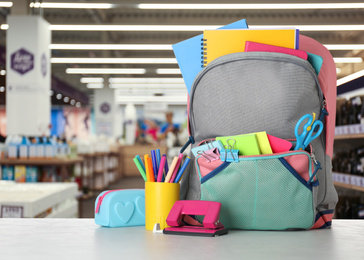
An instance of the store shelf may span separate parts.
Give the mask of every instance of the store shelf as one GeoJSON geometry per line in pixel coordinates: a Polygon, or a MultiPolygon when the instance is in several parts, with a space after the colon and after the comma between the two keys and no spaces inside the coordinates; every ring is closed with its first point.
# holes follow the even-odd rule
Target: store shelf
{"type": "MultiPolygon", "coordinates": [[[[70,201],[71,209],[78,205],[76,197],[79,193],[78,188],[76,183],[17,183],[6,181],[0,183],[1,188],[0,191],[0,207],[1,211],[4,211],[11,207],[15,209],[19,212],[18,216],[27,218],[28,217],[44,216],[51,215],[54,210],[56,216],[57,208],[61,208],[62,203],[68,200],[70,201]]],[[[63,214],[61,210],[58,210],[59,214],[63,214]]]]}
{"type": "Polygon", "coordinates": [[[335,129],[335,140],[344,139],[357,139],[364,138],[364,125],[360,124],[353,124],[355,125],[350,125],[336,126],[335,129]]]}
{"type": "Polygon", "coordinates": [[[332,174],[335,187],[336,186],[354,190],[364,192],[364,177],[362,176],[352,175],[350,174],[333,172],[332,174]]]}
{"type": "Polygon", "coordinates": [[[48,218],[76,218],[79,216],[78,211],[78,204],[76,200],[70,200],[66,201],[61,205],[54,209],[53,209],[52,213],[45,217],[48,218]]]}
{"type": "Polygon", "coordinates": [[[38,158],[20,159],[15,159],[17,158],[12,159],[8,158],[9,159],[0,159],[0,165],[22,165],[37,166],[41,165],[42,166],[56,166],[71,165],[76,163],[80,163],[84,162],[82,157],[77,157],[75,158],[54,158],[42,159],[38,158]]]}
{"type": "Polygon", "coordinates": [[[81,154],[85,161],[84,165],[88,173],[85,178],[89,182],[89,187],[93,190],[98,191],[106,189],[112,182],[120,179],[121,175],[119,169],[120,164],[119,157],[119,152],[111,151],[107,152],[96,152],[84,154],[81,154]]]}

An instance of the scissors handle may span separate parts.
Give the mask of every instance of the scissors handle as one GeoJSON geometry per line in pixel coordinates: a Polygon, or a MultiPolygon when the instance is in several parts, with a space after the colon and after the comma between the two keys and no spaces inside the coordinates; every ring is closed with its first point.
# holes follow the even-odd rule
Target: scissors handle
{"type": "Polygon", "coordinates": [[[300,118],[295,127],[296,144],[294,151],[295,150],[304,149],[304,142],[308,133],[311,129],[310,127],[312,123],[313,119],[313,118],[310,114],[306,114],[300,118]],[[301,135],[298,132],[300,127],[303,121],[305,120],[308,119],[307,123],[304,124],[301,135]]]}
{"type": "Polygon", "coordinates": [[[303,143],[304,148],[308,146],[311,141],[318,137],[321,133],[323,129],[323,123],[320,121],[315,121],[312,126],[311,129],[308,133],[303,143]],[[317,132],[314,134],[313,135],[315,129],[317,132]]]}

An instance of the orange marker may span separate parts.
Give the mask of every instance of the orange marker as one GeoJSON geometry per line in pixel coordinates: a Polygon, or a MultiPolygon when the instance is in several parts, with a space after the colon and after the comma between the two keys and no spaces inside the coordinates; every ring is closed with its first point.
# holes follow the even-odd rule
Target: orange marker
{"type": "Polygon", "coordinates": [[[148,164],[147,162],[147,166],[149,169],[150,182],[155,182],[154,172],[153,169],[152,159],[153,158],[149,157],[147,159],[148,164]]]}
{"type": "Polygon", "coordinates": [[[145,154],[144,157],[144,162],[146,173],[147,182],[148,182],[152,181],[150,179],[150,175],[148,165],[148,159],[149,155],[147,154],[145,154]]]}

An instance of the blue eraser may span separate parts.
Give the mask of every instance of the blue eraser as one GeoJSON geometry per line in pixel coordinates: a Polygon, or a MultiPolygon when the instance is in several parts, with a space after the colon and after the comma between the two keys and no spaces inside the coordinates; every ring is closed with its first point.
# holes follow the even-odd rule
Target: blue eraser
{"type": "Polygon", "coordinates": [[[107,227],[116,227],[139,226],[145,226],[145,193],[144,189],[125,189],[123,190],[114,190],[104,191],[96,197],[95,206],[95,223],[102,226],[107,227]]]}

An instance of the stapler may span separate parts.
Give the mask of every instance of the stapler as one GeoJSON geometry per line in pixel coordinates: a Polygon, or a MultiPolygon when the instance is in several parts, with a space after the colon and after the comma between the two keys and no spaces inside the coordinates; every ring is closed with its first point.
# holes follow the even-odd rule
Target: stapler
{"type": "Polygon", "coordinates": [[[168,227],[163,230],[163,234],[183,235],[198,236],[207,236],[211,237],[216,236],[227,234],[228,230],[224,228],[224,226],[219,220],[220,211],[221,207],[221,203],[212,201],[190,200],[181,200],[176,202],[171,209],[169,214],[166,220],[168,227]],[[187,217],[189,215],[193,215],[204,216],[202,226],[200,223],[191,225],[187,225],[184,220],[185,216],[187,217]]]}

